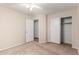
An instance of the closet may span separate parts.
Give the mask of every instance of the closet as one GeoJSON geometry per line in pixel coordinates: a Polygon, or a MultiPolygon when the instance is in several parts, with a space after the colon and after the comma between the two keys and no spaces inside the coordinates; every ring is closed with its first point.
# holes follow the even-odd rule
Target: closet
{"type": "Polygon", "coordinates": [[[38,31],[38,20],[34,20],[34,41],[37,41],[37,43],[39,38],[38,31]]]}
{"type": "Polygon", "coordinates": [[[61,43],[72,44],[72,17],[70,16],[68,17],[61,18],[61,43]]]}

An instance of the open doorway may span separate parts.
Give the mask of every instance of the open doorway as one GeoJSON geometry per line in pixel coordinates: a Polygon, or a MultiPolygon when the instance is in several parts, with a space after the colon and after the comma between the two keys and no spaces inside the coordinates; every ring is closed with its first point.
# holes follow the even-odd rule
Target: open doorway
{"type": "Polygon", "coordinates": [[[38,31],[38,20],[34,20],[34,41],[39,42],[39,38],[38,31]]]}
{"type": "Polygon", "coordinates": [[[72,17],[71,16],[67,17],[61,18],[61,44],[65,44],[72,45],[72,17]]]}

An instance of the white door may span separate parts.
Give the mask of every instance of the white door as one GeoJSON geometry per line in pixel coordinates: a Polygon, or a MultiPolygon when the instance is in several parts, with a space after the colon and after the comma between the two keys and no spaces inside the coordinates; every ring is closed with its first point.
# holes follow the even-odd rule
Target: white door
{"type": "Polygon", "coordinates": [[[33,20],[29,19],[27,19],[26,22],[26,42],[29,42],[34,40],[34,33],[33,32],[34,30],[33,27],[34,29],[33,25],[34,27],[33,20]]]}
{"type": "Polygon", "coordinates": [[[60,44],[60,18],[53,18],[52,20],[51,18],[50,27],[50,41],[49,42],[57,43],[60,44]]]}

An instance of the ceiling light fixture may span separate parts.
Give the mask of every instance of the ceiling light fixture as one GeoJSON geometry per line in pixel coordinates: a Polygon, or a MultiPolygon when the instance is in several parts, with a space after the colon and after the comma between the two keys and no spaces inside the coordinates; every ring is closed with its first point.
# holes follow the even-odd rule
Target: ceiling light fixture
{"type": "Polygon", "coordinates": [[[24,7],[28,8],[31,12],[33,9],[34,8],[42,9],[40,7],[34,4],[29,4],[31,3],[27,4],[22,4],[22,6],[26,6],[24,7]]]}

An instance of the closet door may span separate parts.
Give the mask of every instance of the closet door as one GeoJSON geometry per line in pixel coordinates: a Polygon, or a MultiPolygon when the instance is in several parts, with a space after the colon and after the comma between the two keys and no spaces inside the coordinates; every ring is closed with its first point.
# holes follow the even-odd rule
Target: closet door
{"type": "Polygon", "coordinates": [[[49,42],[57,43],[60,44],[60,27],[61,29],[60,25],[61,27],[61,22],[60,18],[53,18],[52,20],[51,18],[50,25],[50,41],[49,42]]]}
{"type": "Polygon", "coordinates": [[[34,40],[34,32],[33,34],[34,30],[34,28],[33,24],[34,26],[33,20],[29,19],[27,19],[26,22],[26,42],[29,42],[34,40]]]}

